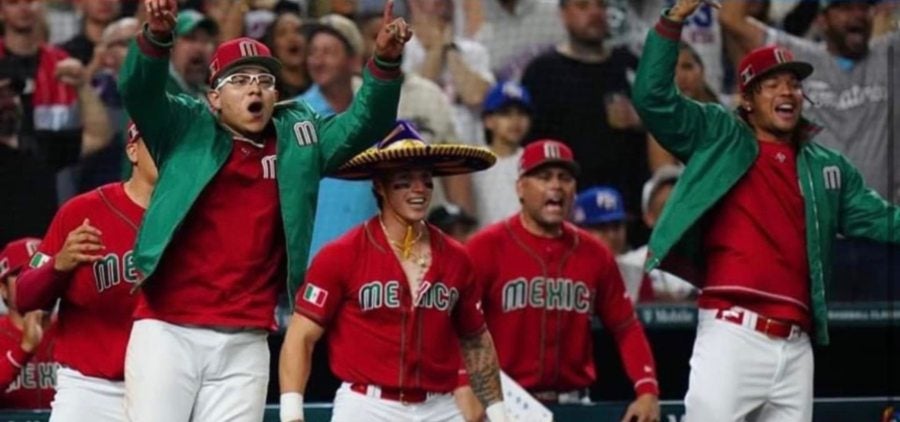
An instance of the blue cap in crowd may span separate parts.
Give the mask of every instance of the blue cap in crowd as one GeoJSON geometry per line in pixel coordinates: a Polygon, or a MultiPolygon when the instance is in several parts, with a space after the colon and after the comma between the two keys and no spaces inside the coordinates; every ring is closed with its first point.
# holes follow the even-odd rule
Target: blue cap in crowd
{"type": "Polygon", "coordinates": [[[626,215],[622,195],[617,189],[607,186],[597,186],[586,190],[579,194],[576,199],[573,219],[575,223],[581,226],[590,226],[614,222],[625,221],[626,215]]]}
{"type": "Polygon", "coordinates": [[[518,105],[529,111],[532,111],[532,103],[530,95],[525,87],[515,82],[509,81],[504,82],[500,82],[493,86],[486,96],[482,110],[483,114],[492,113],[502,108],[512,104],[518,105]]]}

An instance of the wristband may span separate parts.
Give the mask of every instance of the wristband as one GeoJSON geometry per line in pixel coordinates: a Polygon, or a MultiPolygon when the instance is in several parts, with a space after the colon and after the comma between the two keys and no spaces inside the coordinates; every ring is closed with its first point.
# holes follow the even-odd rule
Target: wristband
{"type": "Polygon", "coordinates": [[[387,61],[380,58],[376,55],[373,55],[373,59],[376,65],[381,68],[387,70],[392,70],[401,67],[402,63],[402,58],[395,61],[387,61]]]}
{"type": "Polygon", "coordinates": [[[508,419],[505,407],[503,401],[499,401],[490,405],[485,409],[485,413],[487,417],[490,422],[506,422],[510,419],[508,419]]]}
{"type": "Polygon", "coordinates": [[[279,413],[281,422],[288,422],[300,420],[304,420],[303,403],[303,395],[297,392],[287,392],[280,395],[280,406],[279,413]]]}

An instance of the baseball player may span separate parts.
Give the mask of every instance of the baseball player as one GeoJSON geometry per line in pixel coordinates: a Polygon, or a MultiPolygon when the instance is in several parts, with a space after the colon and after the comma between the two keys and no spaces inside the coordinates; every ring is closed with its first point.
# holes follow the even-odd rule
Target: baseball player
{"type": "Polygon", "coordinates": [[[701,0],[680,0],[661,17],[647,39],[633,91],[634,102],[645,124],[663,147],[687,164],[652,234],[645,269],[670,268],[701,287],[698,330],[692,356],[686,404],[686,421],[812,421],[813,361],[810,334],[822,345],[828,342],[824,285],[829,283],[831,246],[837,234],[900,244],[900,211],[865,186],[859,173],[842,155],[815,143],[820,127],[802,117],[804,102],[802,80],[813,72],[812,65],[794,60],[790,51],[774,45],[747,53],[739,65],[741,101],[736,114],[717,105],[697,103],[681,96],[672,83],[683,22],[698,8],[701,0]]]}
{"type": "Polygon", "coordinates": [[[265,45],[247,37],[220,43],[210,64],[209,106],[188,96],[166,94],[165,85],[177,9],[175,0],[146,0],[148,21],[128,52],[119,80],[124,106],[139,128],[159,171],[159,178],[134,248],[134,264],[143,277],[125,362],[126,414],[131,421],[258,421],[263,417],[269,372],[268,330],[275,328],[274,311],[280,291],[291,295],[304,276],[319,179],[386,134],[394,124],[401,82],[400,55],[412,33],[404,21],[392,17],[392,1],[386,3],[374,56],[363,70],[363,83],[349,109],[340,115],[322,119],[300,100],[274,105],[279,93],[275,90],[280,64],[265,45]]]}
{"type": "Polygon", "coordinates": [[[0,398],[0,409],[43,409],[49,407],[54,394],[57,364],[53,361],[52,356],[55,339],[55,326],[49,325],[49,317],[43,309],[22,314],[17,308],[14,301],[19,273],[29,262],[40,244],[40,239],[32,238],[24,238],[9,242],[0,253],[0,295],[7,308],[7,314],[0,317],[0,398]]]}
{"type": "Polygon", "coordinates": [[[482,304],[487,325],[495,339],[501,368],[539,400],[550,403],[589,402],[586,389],[596,380],[591,337],[591,314],[596,313],[617,342],[626,372],[633,382],[637,398],[629,407],[623,420],[654,421],[659,419],[658,389],[653,358],[641,325],[625,292],[623,282],[612,253],[599,240],[566,221],[571,212],[575,195],[577,167],[571,150],[563,143],[552,140],[540,140],[526,146],[520,161],[516,189],[521,205],[520,212],[477,233],[466,244],[483,292],[482,304]]]}
{"type": "Polygon", "coordinates": [[[281,417],[283,422],[303,420],[302,396],[308,382],[313,348],[327,329],[331,369],[342,382],[334,402],[333,421],[462,421],[452,393],[457,385],[460,349],[474,393],[486,407],[486,413],[492,422],[505,420],[498,368],[492,340],[478,306],[479,300],[471,264],[461,245],[425,221],[433,188],[432,177],[468,173],[489,167],[497,159],[485,148],[451,144],[427,146],[409,125],[402,121],[386,139],[342,166],[335,177],[353,180],[372,179],[380,213],[322,249],[312,262],[306,282],[297,296],[295,311],[285,337],[280,359],[281,417]]]}
{"type": "Polygon", "coordinates": [[[157,177],[157,169],[135,126],[130,123],[126,148],[127,159],[132,163],[131,175],[128,181],[108,184],[71,199],[56,214],[29,268],[22,272],[17,285],[16,304],[23,310],[37,310],[53,307],[60,298],[54,356],[61,366],[57,372],[57,392],[53,402],[50,420],[54,422],[80,421],[84,420],[118,422],[124,421],[124,365],[126,346],[131,329],[136,297],[132,292],[139,277],[134,264],[133,245],[157,177]]]}

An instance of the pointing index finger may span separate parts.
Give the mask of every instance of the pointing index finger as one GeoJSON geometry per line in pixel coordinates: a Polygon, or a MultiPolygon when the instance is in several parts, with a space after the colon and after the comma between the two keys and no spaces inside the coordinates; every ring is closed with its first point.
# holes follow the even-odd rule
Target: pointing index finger
{"type": "Polygon", "coordinates": [[[383,14],[383,25],[386,26],[392,22],[393,20],[392,7],[393,9],[393,0],[388,0],[385,4],[383,14]]]}

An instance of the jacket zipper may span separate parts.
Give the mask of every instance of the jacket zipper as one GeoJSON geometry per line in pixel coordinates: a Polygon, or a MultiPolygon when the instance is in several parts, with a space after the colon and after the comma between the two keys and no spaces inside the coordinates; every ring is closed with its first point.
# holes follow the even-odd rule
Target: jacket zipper
{"type": "MultiPolygon", "coordinates": [[[[809,200],[812,206],[815,232],[813,237],[818,239],[820,232],[818,210],[813,181],[813,177],[808,162],[805,158],[806,150],[804,148],[801,152],[808,180],[809,200]]],[[[813,289],[822,283],[821,276],[821,262],[820,258],[821,254],[819,242],[815,242],[816,253],[814,262],[818,263],[813,270],[816,283],[812,283],[810,291],[810,303],[813,310],[813,320],[817,320],[817,314],[818,308],[815,304],[815,299],[813,296],[813,289]]]]}

